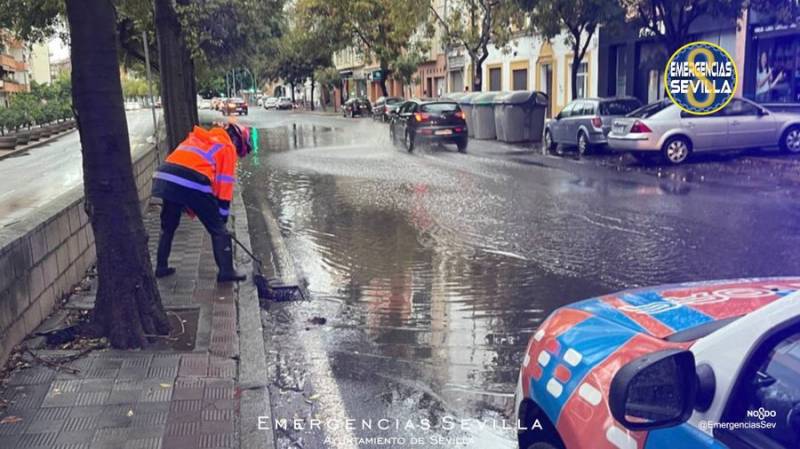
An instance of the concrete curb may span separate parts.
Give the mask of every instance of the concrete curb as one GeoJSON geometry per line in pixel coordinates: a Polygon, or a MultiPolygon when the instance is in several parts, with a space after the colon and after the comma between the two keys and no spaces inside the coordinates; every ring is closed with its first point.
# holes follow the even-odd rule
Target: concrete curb
{"type": "MultiPolygon", "coordinates": [[[[275,449],[275,440],[272,428],[272,408],[266,382],[267,376],[266,354],[258,294],[252,279],[238,284],[238,292],[239,362],[240,416],[239,426],[240,449],[275,449]],[[259,421],[265,421],[260,428],[259,421]]],[[[236,236],[246,247],[252,248],[249,235],[247,216],[241,194],[237,189],[233,204],[233,225],[236,236]]],[[[236,250],[236,265],[250,267],[252,272],[254,262],[242,251],[236,250]]]]}
{"type": "Polygon", "coordinates": [[[73,128],[68,130],[48,137],[40,140],[33,143],[30,143],[22,147],[12,150],[7,153],[0,155],[0,160],[10,157],[40,146],[44,145],[53,141],[61,137],[77,131],[77,128],[73,128]]]}

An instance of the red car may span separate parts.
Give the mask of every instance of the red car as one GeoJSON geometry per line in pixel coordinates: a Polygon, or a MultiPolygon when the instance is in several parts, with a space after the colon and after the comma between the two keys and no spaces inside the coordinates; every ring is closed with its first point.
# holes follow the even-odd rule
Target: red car
{"type": "Polygon", "coordinates": [[[240,98],[229,98],[224,104],[222,111],[224,115],[230,115],[234,114],[243,115],[248,115],[248,106],[244,99],[240,98]]]}

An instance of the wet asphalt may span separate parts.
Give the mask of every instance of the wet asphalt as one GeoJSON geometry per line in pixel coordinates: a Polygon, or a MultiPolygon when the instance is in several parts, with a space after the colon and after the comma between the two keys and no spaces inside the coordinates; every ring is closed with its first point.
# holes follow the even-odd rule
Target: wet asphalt
{"type": "MultiPolygon", "coordinates": [[[[275,431],[280,448],[427,447],[507,448],[516,446],[512,421],[513,392],[526,343],[540,322],[555,308],[579,300],[631,287],[695,280],[800,274],[799,160],[767,152],[701,157],[682,167],[641,166],[625,157],[605,154],[578,158],[569,148],[550,156],[534,145],[522,146],[471,140],[466,155],[449,146],[418,148],[412,155],[390,143],[387,126],[374,120],[255,109],[242,121],[260,128],[260,150],[240,167],[245,203],[252,213],[265,204],[271,209],[311,296],[307,301],[274,304],[262,314],[270,366],[269,381],[275,419],[286,419],[288,428],[275,431]]],[[[249,212],[255,249],[267,258],[268,240],[249,212]]]]}

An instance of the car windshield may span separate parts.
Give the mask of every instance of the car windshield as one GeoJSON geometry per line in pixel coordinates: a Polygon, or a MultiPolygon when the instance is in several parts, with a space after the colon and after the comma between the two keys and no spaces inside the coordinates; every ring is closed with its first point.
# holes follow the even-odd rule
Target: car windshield
{"type": "Polygon", "coordinates": [[[651,117],[659,112],[663,110],[672,104],[671,102],[666,100],[662,100],[657,102],[646,105],[627,114],[626,117],[637,118],[647,118],[651,117]]]}
{"type": "Polygon", "coordinates": [[[389,98],[387,99],[386,100],[386,104],[394,104],[399,103],[403,101],[402,98],[389,98]]]}
{"type": "Polygon", "coordinates": [[[457,103],[431,103],[430,104],[426,104],[422,106],[422,111],[429,112],[451,112],[456,111],[460,109],[457,103]]]}
{"type": "Polygon", "coordinates": [[[600,103],[600,115],[625,115],[641,107],[641,103],[637,100],[631,99],[620,99],[618,100],[608,101],[600,103]]]}

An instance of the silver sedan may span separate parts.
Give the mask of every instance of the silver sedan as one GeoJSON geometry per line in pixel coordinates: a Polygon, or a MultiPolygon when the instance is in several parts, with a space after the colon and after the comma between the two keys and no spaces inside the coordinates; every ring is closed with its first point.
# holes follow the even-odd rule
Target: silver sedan
{"type": "Polygon", "coordinates": [[[705,116],[693,115],[685,112],[668,100],[652,103],[614,121],[608,137],[608,146],[617,151],[640,153],[660,153],[668,163],[677,164],[684,162],[692,153],[713,152],[754,148],[778,148],[787,153],[800,154],[800,114],[774,112],[746,99],[734,98],[724,109],[714,114],[705,116]]]}

